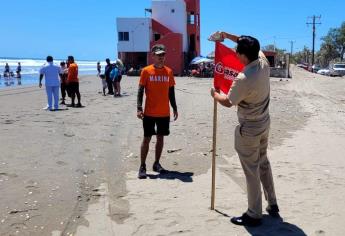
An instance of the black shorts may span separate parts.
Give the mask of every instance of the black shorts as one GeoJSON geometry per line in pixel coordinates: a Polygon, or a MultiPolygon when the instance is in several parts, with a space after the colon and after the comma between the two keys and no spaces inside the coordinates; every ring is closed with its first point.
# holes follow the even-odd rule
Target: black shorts
{"type": "Polygon", "coordinates": [[[170,123],[170,117],[156,117],[144,116],[143,120],[144,136],[145,137],[150,137],[153,135],[157,135],[168,136],[170,133],[169,127],[170,123]]]}
{"type": "Polygon", "coordinates": [[[69,82],[68,85],[68,90],[70,95],[75,95],[73,94],[79,93],[79,82],[69,82]]]}

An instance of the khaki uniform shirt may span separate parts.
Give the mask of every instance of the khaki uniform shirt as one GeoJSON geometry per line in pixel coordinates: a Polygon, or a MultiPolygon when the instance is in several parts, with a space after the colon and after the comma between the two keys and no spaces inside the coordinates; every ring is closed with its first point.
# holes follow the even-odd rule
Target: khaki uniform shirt
{"type": "Polygon", "coordinates": [[[252,62],[245,67],[243,72],[239,74],[234,81],[228,94],[228,98],[231,103],[238,106],[238,118],[240,125],[250,129],[265,129],[269,127],[270,120],[269,115],[270,87],[270,78],[269,80],[270,71],[269,64],[264,54],[260,50],[258,59],[252,62]]]}

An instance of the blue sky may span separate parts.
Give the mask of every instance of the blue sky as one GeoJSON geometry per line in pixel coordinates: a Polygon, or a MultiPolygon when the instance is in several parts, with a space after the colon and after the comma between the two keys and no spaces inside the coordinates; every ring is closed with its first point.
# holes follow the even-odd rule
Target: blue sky
{"type": "MultiPolygon", "coordinates": [[[[56,58],[64,58],[72,53],[77,59],[85,59],[102,60],[107,57],[116,58],[116,45],[117,41],[116,28],[116,17],[145,17],[144,8],[148,8],[152,5],[150,0],[58,0],[49,1],[35,0],[7,0],[1,2],[0,23],[2,21],[0,47],[0,56],[36,58],[45,58],[49,53],[56,58]]],[[[224,0],[201,0],[201,31],[202,55],[206,55],[213,50],[214,44],[207,41],[208,35],[217,30],[222,30],[238,34],[243,34],[255,36],[260,40],[262,46],[275,43],[278,48],[290,50],[290,40],[294,41],[294,51],[302,50],[305,45],[311,49],[312,37],[312,26],[307,27],[308,16],[321,15],[321,25],[317,25],[317,36],[316,45],[318,50],[320,43],[320,38],[326,34],[330,28],[339,27],[345,20],[345,0],[309,0],[301,1],[293,0],[287,1],[259,0],[238,1],[224,0]]]]}

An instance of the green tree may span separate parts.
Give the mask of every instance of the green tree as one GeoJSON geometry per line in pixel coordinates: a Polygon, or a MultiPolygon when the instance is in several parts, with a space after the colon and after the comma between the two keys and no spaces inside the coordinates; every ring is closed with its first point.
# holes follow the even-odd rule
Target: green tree
{"type": "Polygon", "coordinates": [[[293,56],[293,58],[294,62],[300,64],[300,63],[304,63],[309,64],[311,61],[311,54],[312,54],[310,49],[308,47],[304,46],[303,50],[295,53],[293,56]]]}
{"type": "Polygon", "coordinates": [[[327,58],[330,61],[336,59],[340,59],[340,61],[344,61],[345,45],[345,22],[343,22],[340,28],[331,28],[326,36],[321,38],[323,42],[320,49],[327,58]]]}

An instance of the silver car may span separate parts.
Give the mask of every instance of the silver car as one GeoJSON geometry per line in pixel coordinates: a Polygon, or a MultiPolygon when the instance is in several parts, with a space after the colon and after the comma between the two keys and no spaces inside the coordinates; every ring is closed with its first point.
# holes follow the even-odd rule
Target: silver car
{"type": "Polygon", "coordinates": [[[336,76],[344,76],[345,74],[345,63],[335,63],[332,67],[331,71],[331,75],[336,76]]]}

